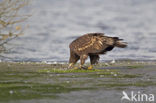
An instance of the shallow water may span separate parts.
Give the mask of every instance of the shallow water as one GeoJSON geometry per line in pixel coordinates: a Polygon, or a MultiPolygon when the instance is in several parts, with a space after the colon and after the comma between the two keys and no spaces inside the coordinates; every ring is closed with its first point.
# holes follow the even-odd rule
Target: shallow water
{"type": "Polygon", "coordinates": [[[124,59],[135,59],[156,60],[156,50],[155,46],[156,34],[156,18],[155,20],[156,12],[155,14],[156,8],[156,0],[45,0],[34,0],[27,11],[33,14],[26,23],[30,26],[25,32],[24,36],[22,36],[15,40],[10,43],[13,44],[6,47],[11,48],[8,54],[1,54],[5,57],[0,57],[1,60],[12,61],[68,61],[69,55],[69,49],[68,47],[69,43],[77,37],[89,32],[103,32],[110,36],[117,36],[123,38],[128,44],[128,48],[124,49],[115,48],[114,50],[101,57],[101,60],[124,59]]]}
{"type": "MultiPolygon", "coordinates": [[[[125,100],[121,102],[121,97],[123,96],[122,92],[125,91],[129,97],[132,90],[137,94],[138,92],[146,94],[152,94],[156,96],[156,72],[155,70],[156,66],[156,62],[133,62],[121,61],[110,65],[104,66],[107,63],[102,63],[96,66],[98,69],[92,70],[65,70],[61,68],[68,66],[65,64],[51,64],[51,65],[40,63],[14,63],[4,62],[0,63],[0,103],[74,103],[113,103],[134,103],[129,101],[125,100]]],[[[154,102],[139,102],[142,103],[156,103],[154,102]]]]}

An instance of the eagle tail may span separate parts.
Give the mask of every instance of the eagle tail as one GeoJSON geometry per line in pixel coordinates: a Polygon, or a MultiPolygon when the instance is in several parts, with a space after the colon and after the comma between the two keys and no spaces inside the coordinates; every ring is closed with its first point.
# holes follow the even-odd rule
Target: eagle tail
{"type": "Polygon", "coordinates": [[[123,48],[127,47],[127,42],[122,42],[123,39],[119,39],[118,37],[113,37],[113,38],[115,41],[115,46],[118,47],[123,48]]]}

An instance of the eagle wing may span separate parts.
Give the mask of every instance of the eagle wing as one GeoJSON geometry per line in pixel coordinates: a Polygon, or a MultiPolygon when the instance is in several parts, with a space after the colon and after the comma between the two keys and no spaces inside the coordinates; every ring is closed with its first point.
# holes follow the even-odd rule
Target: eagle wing
{"type": "Polygon", "coordinates": [[[78,38],[75,40],[70,44],[70,49],[71,49],[77,53],[77,54],[81,54],[96,53],[101,52],[103,50],[113,43],[113,41],[102,33],[89,33],[91,34],[87,34],[78,38]]]}
{"type": "Polygon", "coordinates": [[[113,40],[112,39],[108,37],[103,35],[104,36],[93,36],[92,39],[93,44],[94,45],[90,46],[90,49],[91,53],[98,53],[104,50],[108,47],[112,45],[113,45],[113,40]]]}

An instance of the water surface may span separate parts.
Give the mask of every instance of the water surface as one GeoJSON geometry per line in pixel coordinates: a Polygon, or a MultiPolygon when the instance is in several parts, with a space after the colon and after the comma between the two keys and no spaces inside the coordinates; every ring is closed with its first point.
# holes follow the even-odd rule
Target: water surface
{"type": "Polygon", "coordinates": [[[128,48],[124,49],[115,48],[114,50],[101,57],[101,60],[124,59],[133,59],[156,60],[156,50],[155,46],[156,34],[156,18],[155,20],[156,15],[155,10],[156,12],[156,1],[154,0],[109,0],[45,0],[34,0],[30,6],[28,10],[32,13],[32,17],[25,23],[29,24],[29,28],[25,32],[24,36],[22,36],[15,40],[10,43],[13,44],[6,47],[12,48],[9,53],[1,54],[5,57],[0,57],[1,60],[22,61],[68,61],[69,55],[69,48],[68,46],[71,41],[80,36],[86,33],[93,32],[103,32],[110,36],[117,36],[124,39],[128,44],[128,48]]]}

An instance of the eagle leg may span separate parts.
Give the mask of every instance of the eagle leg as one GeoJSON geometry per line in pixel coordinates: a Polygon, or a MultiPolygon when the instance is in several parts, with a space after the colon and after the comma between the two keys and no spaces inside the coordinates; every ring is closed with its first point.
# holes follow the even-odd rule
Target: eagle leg
{"type": "Polygon", "coordinates": [[[92,70],[93,69],[93,65],[96,64],[98,64],[99,58],[100,58],[99,55],[90,55],[92,54],[89,55],[91,64],[88,68],[88,70],[92,70]]]}
{"type": "Polygon", "coordinates": [[[80,67],[81,69],[85,69],[85,67],[83,66],[85,62],[85,61],[88,57],[88,55],[86,54],[84,54],[80,56],[80,67]]]}
{"type": "Polygon", "coordinates": [[[96,64],[98,64],[99,58],[100,58],[99,55],[89,55],[90,59],[91,65],[96,64]]]}
{"type": "Polygon", "coordinates": [[[75,57],[73,61],[69,63],[68,68],[72,68],[79,59],[79,57],[75,57]]]}

